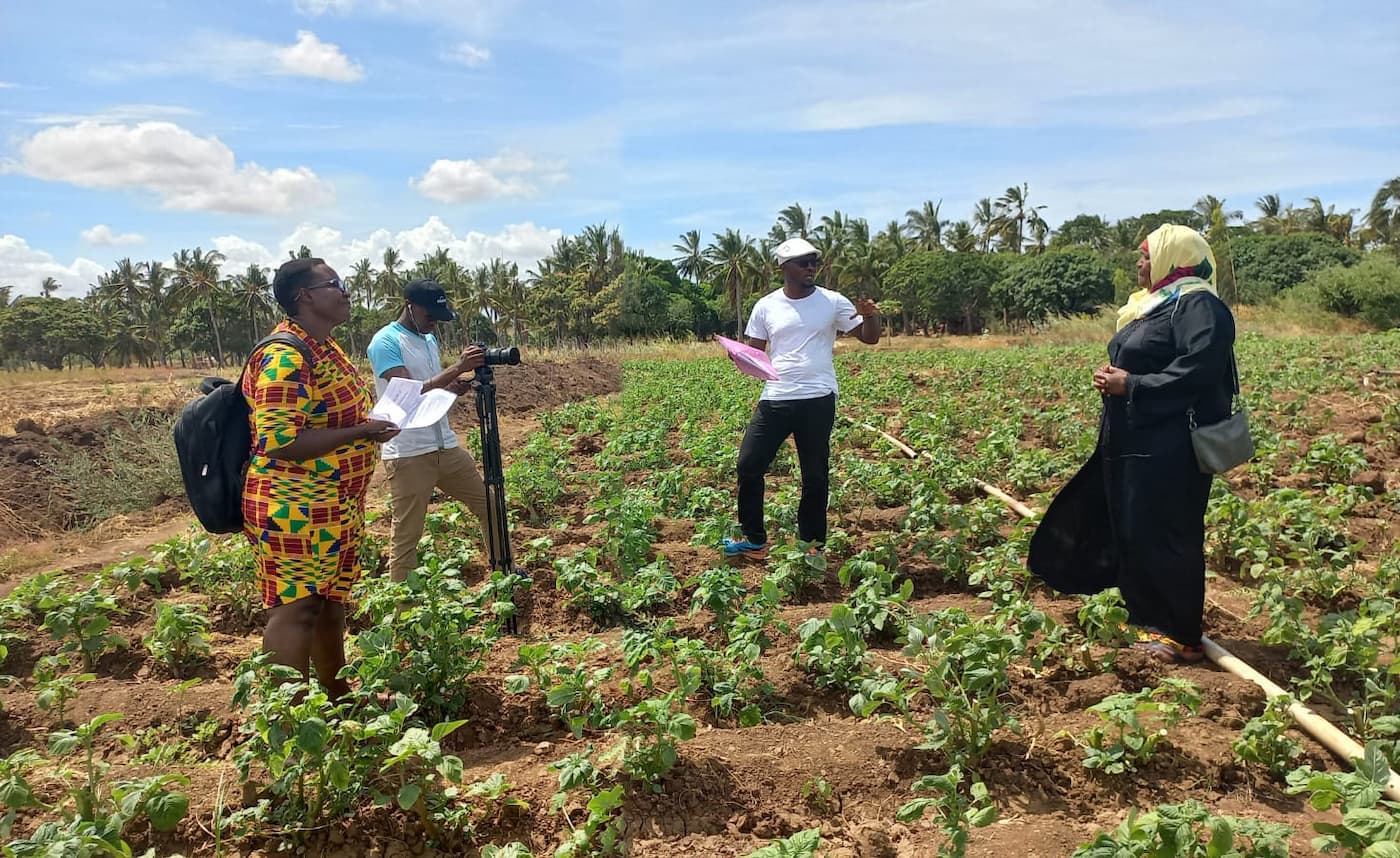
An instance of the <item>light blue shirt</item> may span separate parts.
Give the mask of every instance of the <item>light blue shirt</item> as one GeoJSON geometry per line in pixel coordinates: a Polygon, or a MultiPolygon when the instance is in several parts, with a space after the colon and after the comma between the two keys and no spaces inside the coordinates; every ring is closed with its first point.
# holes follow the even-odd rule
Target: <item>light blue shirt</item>
{"type": "MultiPolygon", "coordinates": [[[[425,382],[443,371],[437,339],[431,334],[422,335],[395,321],[377,331],[368,347],[368,355],[375,380],[377,394],[382,397],[388,384],[382,373],[397,367],[404,367],[409,378],[425,382]]],[[[406,458],[440,450],[459,447],[459,440],[450,427],[448,416],[444,416],[434,426],[402,430],[396,437],[381,446],[381,457],[386,460],[406,458]]]]}

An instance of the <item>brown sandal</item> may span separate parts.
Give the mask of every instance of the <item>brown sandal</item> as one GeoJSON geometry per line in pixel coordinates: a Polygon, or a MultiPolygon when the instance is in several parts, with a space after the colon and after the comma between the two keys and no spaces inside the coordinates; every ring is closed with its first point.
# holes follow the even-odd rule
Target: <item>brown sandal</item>
{"type": "Polygon", "coordinates": [[[1140,631],[1137,640],[1133,645],[1133,649],[1143,652],[1164,663],[1173,664],[1196,664],[1204,660],[1205,656],[1203,647],[1199,645],[1194,646],[1182,644],[1159,632],[1147,630],[1140,631]]]}

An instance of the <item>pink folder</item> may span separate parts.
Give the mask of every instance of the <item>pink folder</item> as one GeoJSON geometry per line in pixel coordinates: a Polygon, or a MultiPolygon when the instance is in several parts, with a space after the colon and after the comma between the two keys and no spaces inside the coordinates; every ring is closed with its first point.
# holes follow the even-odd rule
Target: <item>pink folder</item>
{"type": "Polygon", "coordinates": [[[715,335],[715,339],[723,346],[729,357],[742,373],[760,379],[779,381],[779,376],[765,352],[726,337],[715,335]]]}

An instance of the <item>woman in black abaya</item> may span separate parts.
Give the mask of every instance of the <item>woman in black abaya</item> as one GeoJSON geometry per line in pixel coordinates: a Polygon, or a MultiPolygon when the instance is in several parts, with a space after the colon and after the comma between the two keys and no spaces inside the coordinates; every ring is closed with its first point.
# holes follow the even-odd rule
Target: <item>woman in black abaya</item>
{"type": "Polygon", "coordinates": [[[1187,227],[1167,224],[1147,236],[1138,265],[1139,289],[1119,312],[1117,332],[1108,345],[1109,363],[1093,373],[1093,385],[1104,396],[1098,444],[1090,460],[1056,497],[1031,540],[1028,567],[1036,575],[1060,592],[1087,594],[1118,586],[1139,637],[1134,646],[1168,663],[1196,662],[1205,657],[1201,644],[1205,586],[1204,517],[1212,476],[1201,472],[1192,449],[1189,410],[1201,426],[1229,418],[1234,387],[1232,357],[1235,329],[1233,315],[1215,293],[1213,256],[1205,239],[1187,227]]]}

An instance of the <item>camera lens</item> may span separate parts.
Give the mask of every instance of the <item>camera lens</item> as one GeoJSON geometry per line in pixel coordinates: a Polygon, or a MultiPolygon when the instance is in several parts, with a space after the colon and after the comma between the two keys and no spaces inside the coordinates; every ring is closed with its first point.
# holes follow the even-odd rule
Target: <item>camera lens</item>
{"type": "Polygon", "coordinates": [[[512,366],[520,364],[520,355],[518,347],[507,347],[491,348],[486,350],[485,361],[486,365],[508,365],[512,366]]]}

